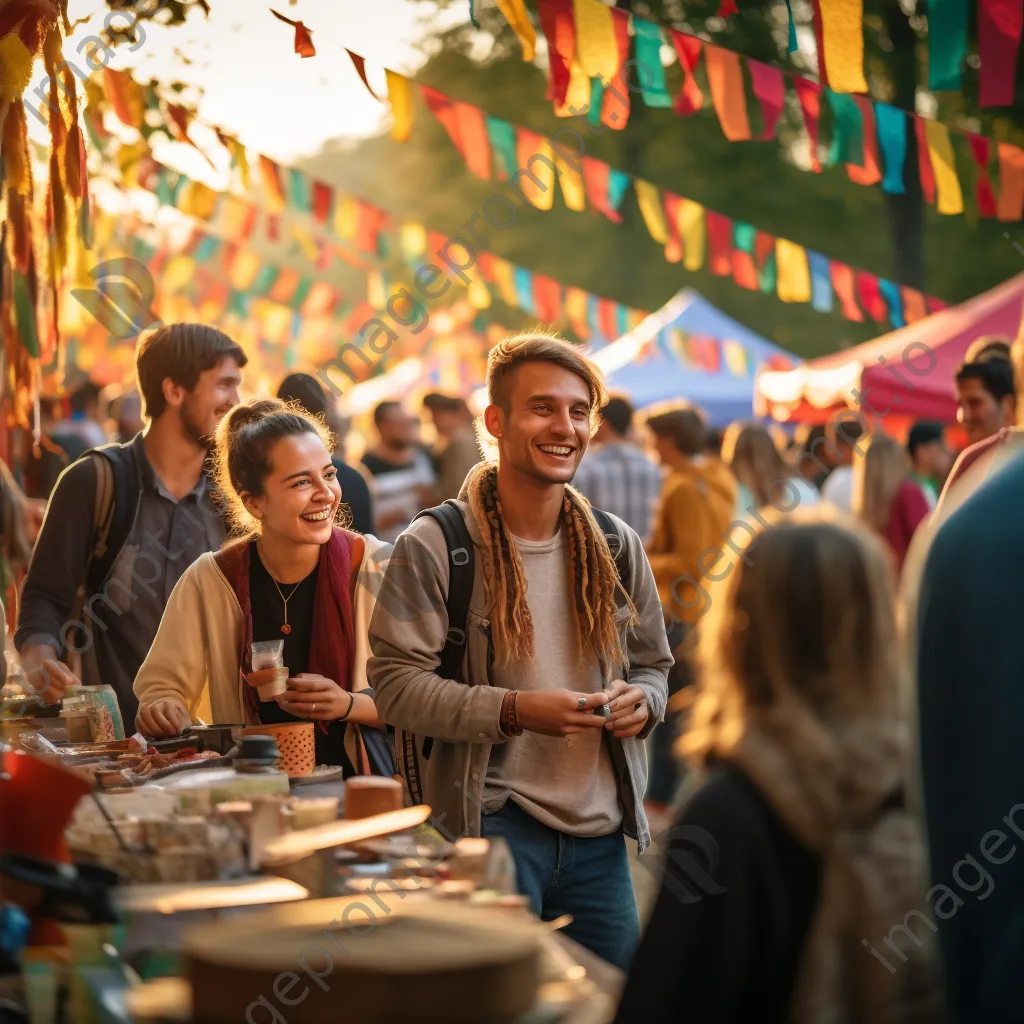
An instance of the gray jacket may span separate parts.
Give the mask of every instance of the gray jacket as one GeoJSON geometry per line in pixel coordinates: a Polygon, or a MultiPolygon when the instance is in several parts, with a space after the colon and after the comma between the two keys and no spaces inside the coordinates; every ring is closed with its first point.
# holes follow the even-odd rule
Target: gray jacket
{"type": "MultiPolygon", "coordinates": [[[[396,727],[434,740],[429,759],[420,761],[424,798],[433,809],[435,824],[454,837],[479,836],[484,783],[493,744],[507,741],[498,721],[505,688],[490,685],[490,605],[482,569],[482,537],[467,503],[458,502],[476,549],[474,588],[469,613],[462,681],[444,679],[435,673],[449,627],[445,605],[450,576],[444,536],[435,521],[426,517],[416,520],[397,540],[370,624],[370,656],[367,673],[381,719],[396,727]]],[[[648,773],[643,739],[664,715],[667,698],[667,674],[672,662],[655,581],[637,533],[615,518],[616,527],[629,552],[631,574],[626,586],[639,616],[639,626],[623,638],[630,665],[624,679],[645,691],[651,717],[640,736],[620,740],[610,737],[612,760],[618,777],[624,830],[644,852],[651,840],[642,804],[648,773]]],[[[604,683],[617,677],[617,670],[610,668],[604,683]]]]}

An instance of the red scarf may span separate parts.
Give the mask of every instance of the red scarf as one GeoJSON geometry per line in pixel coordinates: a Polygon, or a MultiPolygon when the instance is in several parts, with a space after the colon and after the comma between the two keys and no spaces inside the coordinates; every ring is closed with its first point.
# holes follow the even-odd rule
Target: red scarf
{"type": "MultiPolygon", "coordinates": [[[[335,528],[329,541],[321,547],[309,658],[308,671],[331,679],[344,689],[350,689],[350,677],[355,648],[352,601],[350,589],[352,541],[344,531],[335,528]]],[[[244,626],[239,654],[240,674],[245,675],[251,672],[251,652],[253,632],[249,587],[250,573],[250,537],[221,549],[215,556],[215,560],[234,591],[242,612],[244,626]]],[[[259,706],[256,690],[240,677],[244,705],[248,708],[255,722],[259,722],[259,706]]]]}

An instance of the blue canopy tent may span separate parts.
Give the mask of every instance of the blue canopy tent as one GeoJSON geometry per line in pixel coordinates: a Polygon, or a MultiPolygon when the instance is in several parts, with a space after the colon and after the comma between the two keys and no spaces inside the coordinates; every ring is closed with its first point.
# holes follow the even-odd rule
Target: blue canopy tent
{"type": "Polygon", "coordinates": [[[752,419],[755,373],[765,365],[775,369],[791,368],[801,361],[722,313],[692,289],[683,289],[658,312],[651,314],[632,331],[609,344],[591,350],[591,358],[604,370],[609,390],[625,392],[637,408],[674,399],[685,398],[704,409],[712,426],[722,427],[738,419],[752,419]]]}

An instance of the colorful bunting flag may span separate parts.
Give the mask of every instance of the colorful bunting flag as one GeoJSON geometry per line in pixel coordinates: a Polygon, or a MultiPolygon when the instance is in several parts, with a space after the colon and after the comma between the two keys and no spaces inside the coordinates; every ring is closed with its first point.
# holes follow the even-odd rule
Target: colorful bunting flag
{"type": "Polygon", "coordinates": [[[699,270],[703,267],[705,243],[705,209],[700,203],[684,198],[679,211],[679,228],[683,251],[684,268],[691,272],[699,270]]]}
{"type": "Polygon", "coordinates": [[[976,203],[981,216],[990,218],[996,216],[996,201],[988,169],[991,156],[991,144],[989,138],[969,133],[968,139],[972,155],[978,168],[978,173],[976,185],[976,203]]]}
{"type": "Polygon", "coordinates": [[[538,0],[538,11],[542,28],[548,44],[549,66],[549,85],[547,96],[558,108],[565,103],[570,81],[570,71],[575,54],[575,24],[573,14],[573,0],[538,0]]]}
{"type": "Polygon", "coordinates": [[[861,111],[853,97],[845,94],[838,93],[829,88],[825,90],[826,99],[832,112],[833,126],[833,137],[829,155],[829,164],[834,166],[839,163],[849,164],[863,167],[864,163],[863,121],[861,111]]]}
{"type": "Polygon", "coordinates": [[[737,285],[748,290],[758,290],[758,281],[757,272],[754,260],[754,250],[756,235],[756,228],[752,225],[736,221],[733,226],[733,246],[732,259],[733,279],[737,285]]]}
{"type": "Polygon", "coordinates": [[[513,125],[502,119],[486,115],[486,128],[497,175],[500,180],[507,180],[517,171],[516,150],[516,133],[513,125]]]}
{"type": "Polygon", "coordinates": [[[927,123],[924,118],[915,118],[915,131],[917,143],[919,178],[925,199],[930,205],[934,205],[936,200],[936,182],[930,154],[926,127],[927,123]]]}
{"type": "Polygon", "coordinates": [[[1000,171],[1000,191],[997,214],[1000,221],[1019,221],[1024,215],[1024,150],[1006,143],[997,143],[1000,171]]]}
{"type": "Polygon", "coordinates": [[[907,113],[888,104],[878,103],[875,108],[878,136],[884,158],[885,174],[882,185],[884,191],[889,194],[905,194],[904,171],[907,148],[907,113]]]}
{"type": "Polygon", "coordinates": [[[812,298],[810,273],[806,249],[802,246],[785,239],[777,238],[775,250],[778,270],[777,292],[780,300],[787,303],[800,302],[809,302],[812,298]]]}
{"type": "Polygon", "coordinates": [[[967,53],[968,0],[930,0],[928,7],[929,87],[934,91],[957,90],[961,88],[962,64],[967,53]]]}
{"type": "Polygon", "coordinates": [[[911,324],[928,316],[924,297],[920,291],[905,286],[900,289],[901,293],[905,322],[911,324]]]}
{"type": "Polygon", "coordinates": [[[586,210],[586,193],[581,170],[578,165],[563,158],[560,154],[555,153],[555,164],[564,200],[568,209],[578,212],[586,210]]]}
{"type": "Polygon", "coordinates": [[[651,21],[634,17],[633,24],[636,38],[635,51],[636,76],[639,83],[645,104],[649,107],[661,108],[670,107],[672,102],[666,87],[665,71],[661,59],[661,49],[664,44],[661,26],[651,21]]]}
{"type": "Polygon", "coordinates": [[[730,276],[732,272],[732,220],[722,214],[709,210],[705,210],[705,220],[709,258],[709,269],[712,274],[718,276],[730,276]]]}
{"type": "Polygon", "coordinates": [[[885,322],[887,318],[886,306],[879,285],[879,279],[874,275],[858,269],[855,273],[856,290],[861,306],[872,319],[880,323],[885,322]]]}
{"type": "Polygon", "coordinates": [[[628,11],[615,6],[611,10],[613,25],[613,32],[617,49],[618,69],[610,82],[602,83],[603,89],[600,121],[607,127],[618,130],[624,129],[628,123],[630,111],[630,84],[628,80],[628,69],[630,45],[630,15],[628,11]]]}
{"type": "Polygon", "coordinates": [[[774,138],[778,121],[785,104],[785,89],[783,75],[780,69],[749,58],[747,65],[751,75],[753,92],[761,107],[764,127],[759,139],[766,140],[774,138]]]}
{"type": "Polygon", "coordinates": [[[899,328],[906,325],[903,308],[903,304],[899,286],[892,282],[885,279],[879,279],[879,288],[882,296],[888,308],[889,323],[894,328],[899,328]]]}
{"type": "Polygon", "coordinates": [[[702,41],[698,38],[670,28],[669,34],[678,57],[683,77],[682,87],[673,108],[677,115],[688,116],[702,109],[704,102],[704,96],[694,74],[702,49],[702,41]]]}
{"type": "Polygon", "coordinates": [[[812,170],[816,172],[821,172],[821,165],[818,152],[820,106],[820,85],[802,77],[795,77],[794,83],[801,109],[809,141],[809,157],[812,170]]]}
{"type": "Polygon", "coordinates": [[[406,142],[411,132],[413,117],[412,85],[408,78],[385,68],[389,104],[390,103],[393,121],[390,136],[395,142],[406,142]]]}
{"type": "Polygon", "coordinates": [[[862,166],[847,163],[847,173],[850,180],[857,184],[865,186],[873,185],[881,181],[882,177],[879,163],[874,110],[874,102],[860,95],[853,98],[861,113],[863,129],[862,136],[864,161],[862,166]]]}
{"type": "Polygon", "coordinates": [[[979,79],[979,103],[980,107],[1009,106],[1014,104],[1017,64],[1024,22],[1024,7],[1019,0],[978,0],[978,54],[981,63],[979,79]]]}
{"type": "Polygon", "coordinates": [[[738,54],[706,43],[705,48],[705,66],[714,105],[724,136],[731,141],[750,140],[751,134],[745,101],[742,67],[738,54]]]}
{"type": "Polygon", "coordinates": [[[659,191],[656,186],[644,180],[637,178],[634,183],[638,204],[645,224],[649,233],[654,241],[662,245],[666,245],[668,241],[668,234],[661,202],[659,191]]]}
{"type": "Polygon", "coordinates": [[[755,263],[758,270],[759,286],[762,294],[770,294],[775,291],[777,279],[777,264],[775,250],[775,237],[765,232],[758,231],[755,240],[755,263]]]}
{"type": "Polygon", "coordinates": [[[832,287],[830,262],[828,258],[819,253],[807,250],[811,280],[811,302],[812,308],[819,312],[830,313],[833,308],[833,291],[832,287]]]}
{"type": "Polygon", "coordinates": [[[832,260],[830,269],[832,285],[835,293],[839,298],[843,315],[849,322],[864,322],[864,315],[857,302],[854,271],[847,264],[832,260]]]}
{"type": "Polygon", "coordinates": [[[833,92],[844,94],[851,93],[865,93],[869,90],[864,76],[863,9],[863,0],[817,0],[822,48],[818,51],[828,74],[823,80],[833,92]]]}
{"type": "Polygon", "coordinates": [[[964,208],[961,188],[956,170],[955,159],[949,132],[945,125],[935,121],[928,120],[924,122],[928,151],[934,175],[937,194],[937,209],[940,214],[952,215],[962,213],[964,208]]]}
{"type": "Polygon", "coordinates": [[[526,11],[522,0],[495,0],[496,5],[505,17],[521,44],[523,60],[528,63],[532,63],[535,56],[536,35],[531,21],[526,11]]]}
{"type": "Polygon", "coordinates": [[[550,142],[541,136],[520,128],[517,134],[517,158],[519,167],[524,173],[520,175],[517,186],[525,199],[539,210],[550,210],[553,204],[555,174],[554,155],[550,142]]]}

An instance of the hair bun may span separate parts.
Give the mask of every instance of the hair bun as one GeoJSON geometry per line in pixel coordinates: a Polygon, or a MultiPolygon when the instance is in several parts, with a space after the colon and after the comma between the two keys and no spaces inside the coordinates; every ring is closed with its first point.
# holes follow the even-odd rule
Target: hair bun
{"type": "Polygon", "coordinates": [[[227,437],[232,437],[248,426],[258,422],[272,415],[286,410],[284,404],[276,399],[266,398],[238,405],[227,414],[225,425],[227,437]]]}

